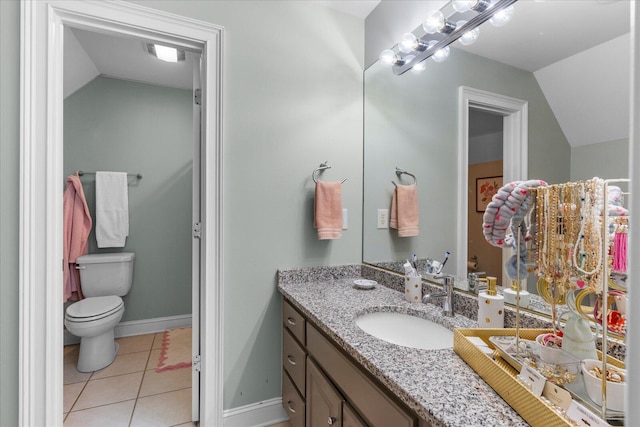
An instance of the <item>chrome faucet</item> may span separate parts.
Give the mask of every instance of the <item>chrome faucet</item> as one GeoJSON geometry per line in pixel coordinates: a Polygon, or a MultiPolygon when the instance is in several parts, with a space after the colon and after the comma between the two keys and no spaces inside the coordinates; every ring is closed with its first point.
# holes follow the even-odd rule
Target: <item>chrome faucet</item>
{"type": "Polygon", "coordinates": [[[486,288],[486,285],[482,286],[484,285],[480,284],[485,282],[480,280],[480,276],[485,275],[485,272],[472,272],[468,274],[468,285],[469,291],[478,294],[481,289],[486,288]]]}
{"type": "Polygon", "coordinates": [[[423,299],[423,303],[427,303],[433,301],[431,300],[443,298],[443,312],[444,316],[450,317],[454,317],[454,277],[450,275],[443,275],[442,278],[444,278],[443,288],[443,292],[434,294],[428,294],[424,295],[423,299]]]}

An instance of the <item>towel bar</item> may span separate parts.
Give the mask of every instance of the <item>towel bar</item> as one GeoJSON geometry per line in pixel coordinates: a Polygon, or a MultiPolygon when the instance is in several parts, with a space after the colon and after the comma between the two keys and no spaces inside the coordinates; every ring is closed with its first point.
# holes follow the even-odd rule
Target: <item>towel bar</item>
{"type": "MultiPolygon", "coordinates": [[[[77,172],[79,176],[82,176],[86,174],[91,174],[95,175],[97,173],[95,172],[88,172],[80,170],[77,171],[77,172]]],[[[142,179],[143,177],[143,175],[139,173],[135,174],[131,173],[127,173],[127,176],[134,176],[138,179],[142,179]]]]}
{"type": "MultiPolygon", "coordinates": [[[[318,173],[326,169],[328,169],[332,167],[328,165],[328,161],[325,161],[318,166],[320,167],[315,168],[312,173],[312,177],[314,182],[317,183],[318,181],[316,175],[318,173]]],[[[340,182],[343,183],[348,179],[346,177],[345,179],[340,182]]]]}

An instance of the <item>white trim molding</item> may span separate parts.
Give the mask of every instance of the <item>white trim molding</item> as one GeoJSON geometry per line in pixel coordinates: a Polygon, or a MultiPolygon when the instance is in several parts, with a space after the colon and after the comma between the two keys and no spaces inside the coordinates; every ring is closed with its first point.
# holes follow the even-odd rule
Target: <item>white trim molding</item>
{"type": "Polygon", "coordinates": [[[202,241],[204,249],[203,259],[207,260],[201,282],[201,315],[202,359],[200,398],[202,402],[200,417],[201,424],[207,426],[223,425],[223,350],[222,211],[222,62],[223,27],[121,1],[22,0],[21,5],[21,99],[20,170],[19,325],[19,424],[24,427],[37,425],[62,426],[62,372],[63,338],[62,267],[63,111],[63,30],[65,25],[101,32],[155,40],[200,51],[203,59],[203,106],[206,110],[202,144],[205,148],[202,159],[203,177],[202,199],[204,204],[202,241]]]}
{"type": "Polygon", "coordinates": [[[289,419],[283,407],[281,397],[246,405],[238,408],[229,409],[224,411],[224,427],[265,427],[287,421],[289,419]]]}
{"type": "MultiPolygon", "coordinates": [[[[460,85],[458,101],[458,142],[457,193],[457,233],[456,276],[460,278],[466,278],[467,274],[468,248],[468,191],[464,191],[467,187],[468,179],[469,113],[470,108],[491,112],[503,116],[503,179],[505,183],[526,179],[528,175],[528,102],[510,97],[460,85]]],[[[510,255],[503,250],[503,260],[510,255]]]]}

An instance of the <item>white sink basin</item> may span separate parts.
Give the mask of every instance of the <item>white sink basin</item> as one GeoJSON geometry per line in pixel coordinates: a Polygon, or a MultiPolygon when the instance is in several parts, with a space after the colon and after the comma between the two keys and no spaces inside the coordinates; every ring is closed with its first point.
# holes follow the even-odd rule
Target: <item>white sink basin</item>
{"type": "Polygon", "coordinates": [[[426,349],[431,350],[449,348],[453,347],[453,332],[445,327],[425,319],[410,314],[391,312],[375,312],[359,316],[356,320],[356,325],[368,334],[390,343],[413,348],[426,349]]]}

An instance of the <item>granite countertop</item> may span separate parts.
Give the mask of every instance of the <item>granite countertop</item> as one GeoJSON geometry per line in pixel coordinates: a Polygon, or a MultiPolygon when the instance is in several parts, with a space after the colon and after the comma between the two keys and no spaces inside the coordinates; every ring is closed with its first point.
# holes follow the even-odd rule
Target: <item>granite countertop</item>
{"type": "Polygon", "coordinates": [[[303,274],[280,273],[278,289],[291,303],[303,313],[320,329],[330,336],[336,344],[348,353],[422,418],[435,426],[524,426],[528,425],[489,385],[450,348],[438,350],[415,349],[387,343],[364,332],[355,323],[355,319],[361,314],[378,311],[406,312],[428,319],[451,329],[455,327],[476,327],[475,321],[458,314],[452,318],[443,317],[441,308],[428,304],[405,302],[402,293],[381,285],[371,290],[358,290],[352,285],[355,279],[362,278],[358,267],[352,267],[335,274],[326,268],[312,273],[310,268],[303,274]]]}

